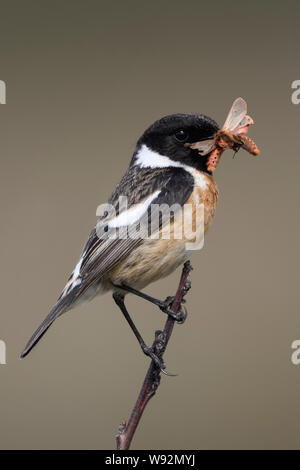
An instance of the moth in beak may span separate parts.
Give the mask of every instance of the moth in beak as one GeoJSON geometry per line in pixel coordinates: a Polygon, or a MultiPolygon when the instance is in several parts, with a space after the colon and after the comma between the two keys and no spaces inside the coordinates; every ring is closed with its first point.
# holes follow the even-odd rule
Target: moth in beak
{"type": "Polygon", "coordinates": [[[255,156],[259,154],[259,149],[253,141],[245,135],[248,131],[248,127],[254,123],[253,119],[247,114],[247,104],[245,100],[241,98],[237,98],[234,102],[230,110],[222,129],[218,131],[212,139],[191,143],[186,143],[185,145],[193,149],[197,149],[200,155],[206,155],[211,152],[207,162],[207,169],[210,171],[214,171],[218,163],[223,152],[227,149],[233,149],[236,153],[241,147],[251,154],[255,156]]]}

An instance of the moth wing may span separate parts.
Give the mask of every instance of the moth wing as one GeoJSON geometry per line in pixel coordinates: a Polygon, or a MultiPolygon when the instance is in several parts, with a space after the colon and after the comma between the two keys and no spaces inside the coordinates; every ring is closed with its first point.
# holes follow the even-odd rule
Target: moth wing
{"type": "Polygon", "coordinates": [[[215,144],[214,139],[209,139],[207,140],[206,140],[195,142],[191,144],[188,144],[189,147],[193,149],[197,149],[198,151],[201,155],[205,155],[207,154],[214,148],[215,144]]]}
{"type": "Polygon", "coordinates": [[[240,123],[233,131],[236,135],[244,134],[248,131],[248,127],[254,123],[253,119],[248,115],[246,115],[242,120],[240,123]]]}
{"type": "Polygon", "coordinates": [[[243,127],[244,126],[248,126],[254,124],[254,122],[252,118],[248,115],[246,115],[241,122],[239,126],[243,127]]]}
{"type": "Polygon", "coordinates": [[[238,128],[240,124],[244,119],[246,115],[247,111],[247,106],[246,101],[242,98],[237,98],[234,102],[229,112],[223,127],[224,130],[234,131],[234,129],[238,128]]]}

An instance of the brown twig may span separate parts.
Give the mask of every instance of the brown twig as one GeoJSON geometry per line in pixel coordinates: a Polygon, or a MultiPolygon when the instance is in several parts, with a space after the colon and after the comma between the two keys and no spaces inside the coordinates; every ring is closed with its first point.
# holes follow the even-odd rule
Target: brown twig
{"type": "MultiPolygon", "coordinates": [[[[118,450],[128,450],[135,432],[147,403],[155,393],[160,383],[160,371],[152,360],[146,375],[137,400],[130,416],[128,423],[124,421],[120,424],[116,438],[118,450]]],[[[174,313],[178,313],[185,295],[191,287],[191,283],[189,277],[192,267],[188,260],[184,265],[176,294],[172,303],[171,308],[174,313]]],[[[157,356],[162,358],[169,340],[172,333],[175,321],[173,317],[168,316],[163,331],[159,330],[155,332],[155,339],[153,345],[154,351],[157,356]]]]}

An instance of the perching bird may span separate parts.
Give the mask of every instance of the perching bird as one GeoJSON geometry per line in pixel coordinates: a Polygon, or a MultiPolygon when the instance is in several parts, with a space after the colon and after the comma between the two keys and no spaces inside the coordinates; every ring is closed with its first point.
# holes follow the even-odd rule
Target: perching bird
{"type": "Polygon", "coordinates": [[[91,233],[78,262],[56,304],[28,342],[21,356],[26,356],[55,320],[61,315],[84,301],[89,300],[101,293],[112,291],[114,299],[133,330],[145,354],[151,357],[164,373],[163,363],[145,343],[130,317],[124,303],[124,297],[129,292],[142,297],[158,306],[166,313],[174,316],[179,321],[185,320],[183,311],[176,315],[170,309],[170,296],[164,302],[140,292],[148,284],[168,275],[189,258],[191,247],[187,242],[195,242],[201,227],[207,230],[215,213],[218,196],[218,190],[212,174],[216,164],[216,159],[213,155],[218,150],[219,154],[227,147],[236,150],[245,145],[244,134],[250,121],[245,122],[246,117],[246,104],[243,99],[239,104],[241,109],[237,111],[237,105],[233,105],[231,112],[231,121],[227,118],[227,128],[236,131],[235,135],[240,134],[242,140],[235,139],[232,145],[228,142],[221,147],[218,137],[225,127],[220,131],[216,122],[210,118],[201,114],[178,114],[167,116],[157,121],[147,129],[138,141],[128,169],[108,201],[108,210],[102,213],[98,223],[91,233]],[[143,226],[147,233],[152,222],[162,204],[172,209],[169,224],[160,217],[153,233],[160,236],[147,237],[141,230],[137,236],[130,236],[143,226]],[[182,217],[182,212],[188,205],[191,209],[191,220],[182,217]],[[127,208],[122,206],[120,197],[126,198],[127,208]],[[182,237],[175,237],[175,232],[182,228],[182,237]],[[126,237],[118,235],[123,229],[127,230],[126,237]],[[201,221],[199,227],[195,223],[197,215],[201,221]],[[114,214],[110,212],[109,207],[116,210],[114,214]]]}

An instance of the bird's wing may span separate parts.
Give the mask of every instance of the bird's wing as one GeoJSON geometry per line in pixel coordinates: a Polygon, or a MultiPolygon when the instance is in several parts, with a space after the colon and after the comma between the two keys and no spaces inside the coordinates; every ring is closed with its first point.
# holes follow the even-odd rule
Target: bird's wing
{"type": "MultiPolygon", "coordinates": [[[[84,249],[79,268],[73,281],[78,290],[76,297],[80,295],[94,283],[101,279],[103,275],[109,271],[124,258],[137,246],[142,243],[144,237],[148,232],[149,225],[160,205],[165,204],[169,207],[173,206],[178,209],[182,207],[188,199],[193,189],[194,180],[190,174],[181,168],[167,168],[149,172],[140,171],[137,188],[133,187],[130,193],[130,200],[125,211],[121,209],[119,215],[112,218],[101,219],[92,233],[84,249]],[[115,233],[115,229],[121,229],[128,235],[125,239],[108,237],[108,233],[115,233]],[[106,228],[108,229],[105,237],[101,236],[106,228]],[[137,189],[134,199],[132,199],[132,193],[137,189]],[[140,230],[136,231],[137,226],[140,230]]],[[[119,200],[115,196],[110,200],[115,208],[118,204],[119,200]]],[[[120,196],[120,190],[117,195],[120,196]]]]}
{"type": "MultiPolygon", "coordinates": [[[[138,171],[129,169],[108,202],[114,207],[118,208],[119,196],[127,196],[127,210],[120,209],[120,213],[114,217],[108,216],[100,218],[98,223],[91,233],[82,254],[63,291],[56,304],[30,339],[21,356],[25,357],[47,330],[56,318],[71,308],[75,301],[79,299],[89,287],[101,281],[102,277],[123,259],[137,246],[143,242],[142,236],[135,236],[137,226],[143,226],[144,230],[148,230],[150,219],[150,205],[154,204],[157,209],[162,204],[179,208],[183,207],[193,190],[194,180],[191,174],[180,168],[171,168],[155,169],[145,168],[138,171]],[[114,238],[107,235],[112,233],[114,229],[119,227],[126,228],[129,234],[134,235],[126,238],[114,238]],[[108,227],[104,237],[103,231],[104,227],[108,227]]],[[[153,211],[151,211],[151,220],[153,215],[153,211]]]]}

